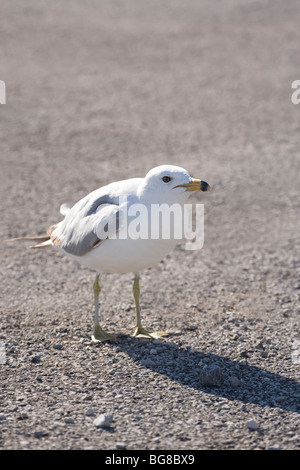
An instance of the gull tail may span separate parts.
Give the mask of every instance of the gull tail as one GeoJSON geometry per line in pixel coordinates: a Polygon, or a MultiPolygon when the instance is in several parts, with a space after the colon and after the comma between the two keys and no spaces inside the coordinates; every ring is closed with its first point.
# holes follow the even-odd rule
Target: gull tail
{"type": "Polygon", "coordinates": [[[23,241],[37,242],[37,244],[29,247],[30,249],[43,248],[47,247],[52,246],[52,243],[49,235],[44,235],[46,236],[25,237],[14,238],[5,241],[12,242],[20,242],[18,241],[25,242],[23,241]]]}
{"type": "Polygon", "coordinates": [[[31,249],[37,249],[42,248],[53,247],[52,241],[50,239],[49,237],[49,239],[44,241],[45,242],[39,243],[38,244],[28,247],[31,249]]]}

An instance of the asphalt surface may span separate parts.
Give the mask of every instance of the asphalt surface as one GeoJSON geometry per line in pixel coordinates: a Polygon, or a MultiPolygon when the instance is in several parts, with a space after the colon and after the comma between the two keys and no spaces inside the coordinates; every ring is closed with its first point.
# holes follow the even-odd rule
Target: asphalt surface
{"type": "Polygon", "coordinates": [[[1,211],[1,231],[0,418],[0,449],[287,449],[299,449],[300,280],[299,227],[300,206],[299,163],[300,106],[292,103],[292,81],[299,79],[299,1],[224,0],[220,2],[192,0],[113,1],[1,0],[0,79],[6,82],[6,105],[0,105],[1,211]],[[103,328],[119,335],[113,344],[93,345],[90,340],[93,317],[93,273],[58,253],[25,250],[26,246],[3,242],[10,237],[43,234],[48,226],[60,220],[59,207],[64,202],[72,204],[94,189],[115,180],[145,175],[150,168],[165,163],[183,166],[195,177],[204,178],[213,188],[212,193],[193,196],[193,201],[205,203],[205,244],[201,251],[186,251],[182,243],[157,267],[141,273],[141,314],[147,328],[170,331],[170,337],[153,342],[131,338],[135,318],[131,275],[102,275],[101,310],[103,328]],[[101,414],[113,416],[107,428],[97,427],[94,421],[101,414]],[[217,371],[214,384],[206,380],[208,372],[217,371]]]}

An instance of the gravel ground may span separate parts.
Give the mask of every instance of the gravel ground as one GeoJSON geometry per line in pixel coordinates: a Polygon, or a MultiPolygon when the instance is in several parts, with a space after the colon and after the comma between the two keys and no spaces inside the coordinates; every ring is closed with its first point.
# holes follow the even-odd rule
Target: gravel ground
{"type": "Polygon", "coordinates": [[[26,250],[24,246],[1,243],[1,279],[0,372],[1,376],[0,417],[0,449],[299,449],[300,280],[299,203],[299,151],[300,107],[291,103],[291,82],[299,78],[298,61],[300,37],[298,1],[224,0],[218,3],[206,0],[124,1],[1,0],[0,79],[7,83],[6,105],[0,105],[1,187],[1,239],[44,232],[48,225],[58,221],[61,202],[73,203],[95,188],[114,180],[143,175],[152,167],[164,163],[177,164],[209,182],[214,191],[192,198],[205,203],[205,247],[200,251],[186,251],[182,243],[157,267],[141,273],[141,305],[145,327],[170,331],[170,337],[152,342],[130,337],[135,318],[131,275],[102,275],[101,307],[103,328],[119,334],[112,344],[93,345],[90,340],[93,312],[92,273],[57,253],[26,250]]]}

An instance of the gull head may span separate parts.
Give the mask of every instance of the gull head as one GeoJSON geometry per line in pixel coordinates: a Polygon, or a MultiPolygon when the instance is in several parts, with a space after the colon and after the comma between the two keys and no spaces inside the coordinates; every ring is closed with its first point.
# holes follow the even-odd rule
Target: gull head
{"type": "Polygon", "coordinates": [[[183,201],[190,195],[192,191],[206,191],[210,190],[209,184],[202,180],[191,177],[187,170],[177,166],[169,165],[161,165],[150,170],[145,177],[141,189],[141,194],[150,197],[153,202],[155,201],[161,203],[165,202],[169,204],[185,202],[183,201]]]}

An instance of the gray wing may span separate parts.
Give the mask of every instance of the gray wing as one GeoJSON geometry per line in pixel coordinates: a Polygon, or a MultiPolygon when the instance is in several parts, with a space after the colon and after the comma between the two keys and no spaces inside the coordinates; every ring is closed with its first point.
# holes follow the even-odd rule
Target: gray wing
{"type": "Polygon", "coordinates": [[[63,221],[58,224],[51,234],[52,241],[67,253],[77,256],[83,255],[97,246],[106,239],[115,235],[119,229],[119,220],[120,216],[119,205],[115,202],[115,198],[111,198],[108,194],[100,195],[97,191],[87,196],[76,204],[69,210],[63,221]]]}

